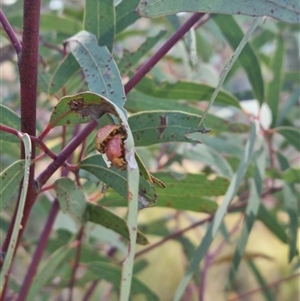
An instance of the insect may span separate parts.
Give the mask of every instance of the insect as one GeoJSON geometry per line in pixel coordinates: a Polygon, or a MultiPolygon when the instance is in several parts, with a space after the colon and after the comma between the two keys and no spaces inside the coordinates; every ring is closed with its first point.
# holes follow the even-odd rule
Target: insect
{"type": "Polygon", "coordinates": [[[125,153],[124,142],[128,136],[122,126],[114,124],[109,124],[100,129],[97,133],[96,138],[96,149],[102,154],[106,154],[108,160],[111,162],[113,166],[121,170],[125,169],[127,165],[125,158],[125,153]]]}

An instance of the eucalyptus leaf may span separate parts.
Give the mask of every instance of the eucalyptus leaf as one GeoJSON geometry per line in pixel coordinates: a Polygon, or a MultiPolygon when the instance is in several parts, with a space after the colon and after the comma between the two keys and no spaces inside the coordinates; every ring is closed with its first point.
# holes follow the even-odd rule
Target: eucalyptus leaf
{"type": "MultiPolygon", "coordinates": [[[[21,123],[20,118],[16,113],[6,106],[2,104],[0,104],[0,124],[2,124],[11,128],[18,130],[20,129],[20,125],[21,123]]],[[[0,140],[5,141],[17,143],[20,143],[20,141],[16,136],[11,134],[4,131],[0,131],[0,140]]]]}
{"type": "Polygon", "coordinates": [[[209,131],[204,125],[198,128],[199,121],[201,120],[201,116],[200,116],[179,111],[149,111],[147,112],[143,112],[130,116],[128,121],[135,141],[136,146],[144,146],[158,143],[182,141],[183,142],[195,142],[195,140],[189,138],[188,135],[195,132],[199,132],[203,134],[209,131]]]}
{"type": "Polygon", "coordinates": [[[204,0],[200,1],[196,0],[185,1],[177,0],[142,0],[139,5],[137,11],[141,16],[149,18],[156,18],[165,15],[175,14],[181,12],[197,12],[206,13],[229,14],[231,15],[236,14],[241,15],[239,14],[248,15],[254,17],[265,16],[269,16],[282,21],[290,23],[299,23],[299,8],[297,0],[288,0],[290,1],[282,0],[273,1],[263,0],[253,0],[250,2],[246,0],[240,0],[232,2],[231,0],[216,0],[218,1],[204,0]]]}

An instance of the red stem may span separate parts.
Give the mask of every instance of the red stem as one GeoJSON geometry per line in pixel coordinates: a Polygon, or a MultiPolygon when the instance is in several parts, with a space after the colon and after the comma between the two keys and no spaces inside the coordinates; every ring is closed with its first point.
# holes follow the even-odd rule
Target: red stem
{"type": "Polygon", "coordinates": [[[52,227],[59,211],[59,205],[57,200],[55,200],[51,208],[47,221],[45,225],[42,234],[41,232],[39,243],[37,247],[33,256],[32,261],[30,265],[23,283],[17,299],[15,300],[18,301],[23,301],[25,300],[31,285],[33,277],[34,277],[37,271],[38,264],[40,261],[52,230],[52,227]]]}

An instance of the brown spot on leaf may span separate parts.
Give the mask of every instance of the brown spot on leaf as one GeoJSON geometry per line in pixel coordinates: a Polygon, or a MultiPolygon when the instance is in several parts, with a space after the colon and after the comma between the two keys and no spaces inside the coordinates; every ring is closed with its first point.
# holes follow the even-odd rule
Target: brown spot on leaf
{"type": "Polygon", "coordinates": [[[163,115],[161,115],[160,118],[159,133],[159,137],[157,138],[162,139],[163,134],[165,130],[167,123],[167,117],[163,115]]]}

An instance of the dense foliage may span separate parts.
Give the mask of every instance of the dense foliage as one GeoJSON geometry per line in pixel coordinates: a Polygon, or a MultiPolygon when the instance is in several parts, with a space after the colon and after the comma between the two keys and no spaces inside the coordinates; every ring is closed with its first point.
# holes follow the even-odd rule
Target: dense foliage
{"type": "Polygon", "coordinates": [[[0,202],[1,215],[2,267],[0,275],[1,300],[174,300],[296,300],[299,292],[295,280],[299,275],[299,261],[297,243],[300,168],[299,163],[300,138],[299,133],[299,5],[296,0],[271,2],[266,0],[243,1],[195,1],[165,0],[127,0],[33,1],[4,2],[0,11],[1,33],[1,86],[0,123],[1,165],[0,202]]]}

